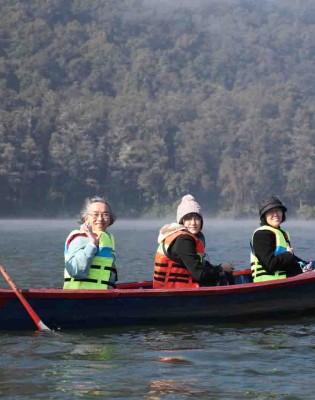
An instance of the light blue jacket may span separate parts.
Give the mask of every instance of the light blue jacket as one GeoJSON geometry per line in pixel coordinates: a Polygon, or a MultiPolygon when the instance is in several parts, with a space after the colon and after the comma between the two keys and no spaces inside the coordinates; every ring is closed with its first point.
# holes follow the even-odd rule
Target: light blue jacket
{"type": "Polygon", "coordinates": [[[65,259],[65,267],[68,273],[71,277],[80,278],[85,278],[88,276],[90,267],[93,259],[97,251],[97,246],[91,243],[87,237],[83,236],[77,236],[70,242],[65,259]]]}

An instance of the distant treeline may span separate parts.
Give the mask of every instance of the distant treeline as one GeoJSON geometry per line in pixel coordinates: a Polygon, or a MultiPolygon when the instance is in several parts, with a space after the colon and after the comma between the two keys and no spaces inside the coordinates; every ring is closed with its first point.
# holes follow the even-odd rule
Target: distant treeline
{"type": "Polygon", "coordinates": [[[306,217],[314,217],[315,195],[315,2],[311,0],[193,0],[88,0],[2,0],[0,4],[0,214],[53,216],[76,212],[87,195],[98,194],[107,196],[118,214],[123,216],[158,215],[173,210],[183,194],[193,193],[208,214],[235,217],[257,214],[256,205],[261,197],[270,193],[279,195],[290,210],[306,217]]]}

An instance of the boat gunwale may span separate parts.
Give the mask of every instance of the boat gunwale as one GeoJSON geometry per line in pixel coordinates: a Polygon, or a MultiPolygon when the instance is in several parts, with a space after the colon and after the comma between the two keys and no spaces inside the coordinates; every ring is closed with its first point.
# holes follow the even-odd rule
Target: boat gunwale
{"type": "MultiPolygon", "coordinates": [[[[230,294],[235,294],[251,292],[258,292],[266,290],[275,290],[281,287],[292,286],[296,286],[305,283],[315,282],[315,271],[308,273],[299,275],[294,277],[256,283],[243,283],[227,286],[218,286],[182,289],[159,289],[145,288],[151,281],[124,283],[120,285],[134,285],[134,288],[118,288],[114,289],[100,290],[76,290],[57,288],[22,289],[21,292],[26,298],[68,298],[72,299],[79,298],[83,299],[94,298],[136,297],[175,297],[180,296],[185,297],[214,296],[230,294]]],[[[0,298],[12,298],[16,296],[12,289],[0,289],[0,298]]]]}

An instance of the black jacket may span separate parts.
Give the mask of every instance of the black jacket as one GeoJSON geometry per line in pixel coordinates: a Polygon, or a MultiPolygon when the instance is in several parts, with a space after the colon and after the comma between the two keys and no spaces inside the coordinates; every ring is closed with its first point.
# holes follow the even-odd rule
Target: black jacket
{"type": "Polygon", "coordinates": [[[187,234],[182,234],[177,237],[173,242],[168,249],[169,257],[176,262],[185,266],[190,273],[194,280],[199,283],[200,286],[212,286],[217,284],[220,278],[225,275],[220,266],[221,265],[216,266],[212,265],[208,260],[202,263],[198,254],[196,250],[196,243],[194,239],[191,235],[187,234]]]}
{"type": "MultiPolygon", "coordinates": [[[[287,277],[294,276],[303,272],[298,262],[301,261],[305,263],[306,262],[293,254],[291,252],[287,251],[278,255],[273,255],[276,247],[276,236],[272,231],[268,230],[257,230],[254,234],[252,243],[253,251],[256,256],[266,271],[270,273],[281,270],[286,272],[287,277]]],[[[282,233],[283,232],[280,227],[279,229],[282,233]]]]}

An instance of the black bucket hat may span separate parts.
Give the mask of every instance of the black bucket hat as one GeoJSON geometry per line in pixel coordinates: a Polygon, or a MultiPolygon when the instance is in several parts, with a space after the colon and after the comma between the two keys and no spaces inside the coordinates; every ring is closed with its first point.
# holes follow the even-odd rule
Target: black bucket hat
{"type": "Polygon", "coordinates": [[[283,204],[277,197],[273,196],[267,198],[262,201],[259,207],[259,214],[261,219],[265,213],[273,208],[279,207],[280,208],[285,212],[287,211],[287,209],[283,204]]]}

